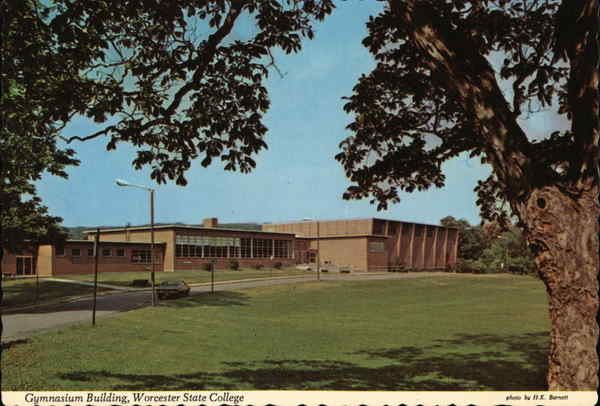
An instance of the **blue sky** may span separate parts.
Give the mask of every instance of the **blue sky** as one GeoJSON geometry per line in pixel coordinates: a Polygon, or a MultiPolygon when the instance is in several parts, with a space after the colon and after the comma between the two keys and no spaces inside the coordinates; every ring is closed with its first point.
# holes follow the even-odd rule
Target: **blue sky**
{"type": "MultiPolygon", "coordinates": [[[[477,180],[486,178],[490,172],[489,168],[463,156],[447,162],[444,167],[447,179],[445,188],[401,195],[402,201],[389,207],[387,211],[378,212],[368,201],[344,201],[341,196],[349,183],[334,155],[339,152],[338,143],[351,134],[344,128],[353,118],[342,111],[343,96],[349,96],[360,73],[368,73],[374,65],[373,59],[361,43],[366,34],[365,24],[369,15],[377,12],[382,3],[370,1],[343,1],[326,21],[316,26],[316,39],[306,42],[298,55],[278,56],[278,65],[286,76],[282,78],[273,71],[267,83],[272,103],[264,122],[269,129],[266,141],[270,148],[256,156],[257,168],[250,174],[226,172],[218,161],[207,169],[195,161],[187,175],[188,183],[186,187],[153,184],[146,169],[137,172],[131,165],[135,150],[130,145],[120,144],[116,151],[106,152],[106,138],[70,144],[77,152],[82,165],[68,169],[69,180],[46,176],[38,183],[39,192],[53,215],[61,216],[66,226],[122,225],[148,223],[147,191],[116,186],[115,179],[119,178],[156,188],[156,221],[197,224],[207,217],[218,217],[220,222],[239,222],[244,221],[267,222],[294,221],[309,217],[319,219],[380,217],[437,224],[441,218],[448,215],[466,219],[475,224],[480,221],[473,190],[477,180]]],[[[64,136],[87,135],[101,127],[83,118],[77,118],[65,129],[64,136]]],[[[541,134],[556,123],[553,118],[543,118],[525,123],[528,130],[541,134]]],[[[244,37],[249,26],[236,28],[232,35],[244,37]]]]}

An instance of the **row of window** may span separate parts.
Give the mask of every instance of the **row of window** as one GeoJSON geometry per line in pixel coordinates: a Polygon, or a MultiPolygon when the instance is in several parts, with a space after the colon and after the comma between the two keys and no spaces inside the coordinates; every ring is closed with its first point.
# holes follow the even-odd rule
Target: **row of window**
{"type": "MultiPolygon", "coordinates": [[[[101,256],[108,257],[113,256],[113,249],[109,248],[103,248],[101,251],[101,256]]],[[[82,249],[78,248],[72,248],[70,251],[72,257],[78,257],[82,256],[82,249]]],[[[125,248],[116,248],[115,251],[115,256],[120,257],[125,257],[125,248]]],[[[64,247],[56,247],[56,256],[65,256],[65,251],[64,247]]],[[[87,248],[87,256],[94,256],[94,248],[87,248]]]]}
{"type": "MultiPolygon", "coordinates": [[[[220,241],[207,241],[209,244],[204,245],[176,244],[176,257],[222,258],[291,258],[292,254],[292,241],[286,240],[278,240],[254,238],[234,238],[229,240],[240,240],[238,241],[227,241],[233,243],[233,245],[216,245],[223,243],[220,241]]],[[[207,237],[210,238],[220,238],[218,237],[207,237]]]]}
{"type": "MultiPolygon", "coordinates": [[[[139,249],[137,250],[131,250],[131,262],[136,263],[151,263],[151,257],[150,250],[139,249]]],[[[100,252],[102,257],[109,257],[113,256],[113,249],[109,248],[102,248],[100,252]]],[[[72,248],[70,251],[72,257],[82,257],[82,249],[78,248],[72,248]]],[[[125,257],[125,248],[115,248],[114,251],[116,257],[125,257]]],[[[65,251],[64,247],[56,247],[56,256],[65,256],[65,251]]],[[[88,248],[86,252],[88,257],[94,256],[94,248],[88,248]]]]}

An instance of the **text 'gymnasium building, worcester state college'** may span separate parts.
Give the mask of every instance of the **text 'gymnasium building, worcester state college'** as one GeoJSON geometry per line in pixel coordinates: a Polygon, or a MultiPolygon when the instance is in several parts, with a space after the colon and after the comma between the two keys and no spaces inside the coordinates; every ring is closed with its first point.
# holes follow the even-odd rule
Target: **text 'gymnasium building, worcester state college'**
{"type": "MultiPolygon", "coordinates": [[[[335,270],[343,268],[353,271],[383,271],[393,268],[428,270],[439,270],[451,267],[456,263],[458,247],[458,229],[440,226],[374,218],[339,220],[317,220],[267,224],[219,224],[217,218],[208,218],[200,225],[167,224],[154,226],[155,244],[155,270],[164,272],[207,269],[205,264],[212,263],[218,269],[227,269],[234,260],[243,268],[281,266],[285,267],[315,263],[318,256],[323,269],[335,270]]],[[[68,240],[60,246],[43,245],[28,252],[17,253],[5,252],[2,261],[2,274],[50,276],[93,273],[94,259],[93,247],[96,230],[87,230],[86,239],[68,240]]],[[[151,262],[150,252],[151,230],[149,226],[129,227],[100,229],[99,272],[118,272],[147,271],[151,262]]]]}

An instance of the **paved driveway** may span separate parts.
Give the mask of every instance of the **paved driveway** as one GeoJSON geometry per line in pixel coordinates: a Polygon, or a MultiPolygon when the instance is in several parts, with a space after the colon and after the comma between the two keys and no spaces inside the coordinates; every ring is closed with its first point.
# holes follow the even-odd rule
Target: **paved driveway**
{"type": "MultiPolygon", "coordinates": [[[[3,329],[2,334],[2,341],[4,342],[25,337],[39,331],[59,328],[69,324],[80,322],[91,322],[91,311],[93,302],[91,298],[84,298],[73,302],[11,312],[5,312],[2,316],[3,329]]],[[[151,291],[139,291],[141,292],[117,293],[97,297],[96,318],[105,317],[151,305],[151,291]]],[[[435,272],[420,272],[416,273],[355,274],[338,274],[322,273],[321,278],[322,282],[341,280],[364,280],[397,279],[430,276],[449,276],[454,274],[435,272]]],[[[295,277],[291,278],[243,281],[215,284],[215,291],[230,290],[295,283],[316,283],[316,275],[312,274],[304,277],[295,277]]],[[[210,285],[194,286],[191,291],[192,296],[211,291],[210,285]]]]}

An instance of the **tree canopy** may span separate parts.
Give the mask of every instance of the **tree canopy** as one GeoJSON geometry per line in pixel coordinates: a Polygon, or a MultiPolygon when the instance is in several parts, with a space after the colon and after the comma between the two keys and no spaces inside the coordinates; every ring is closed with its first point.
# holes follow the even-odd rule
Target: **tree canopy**
{"type": "Polygon", "coordinates": [[[360,78],[344,108],[355,117],[347,128],[354,133],[340,144],[341,151],[337,156],[352,183],[343,197],[357,199],[369,197],[381,208],[400,199],[399,191],[411,192],[444,185],[443,163],[461,153],[467,153],[492,167],[492,175],[476,187],[482,218],[506,224],[513,215],[523,230],[549,294],[552,325],[548,380],[550,389],[595,389],[598,385],[596,344],[599,330],[594,317],[598,310],[598,206],[599,76],[599,6],[596,0],[559,1],[555,0],[389,0],[384,11],[368,21],[368,35],[363,42],[377,60],[376,69],[360,78]],[[552,131],[543,138],[534,138],[521,127],[518,118],[551,108],[571,122],[569,131],[552,131]]]}
{"type": "Polygon", "coordinates": [[[185,172],[196,158],[206,167],[215,159],[223,160],[226,170],[248,172],[255,167],[254,154],[267,147],[263,139],[267,129],[262,121],[270,103],[264,81],[277,67],[272,53],[276,48],[288,53],[300,51],[302,38],[313,38],[313,24],[329,14],[333,7],[332,0],[295,0],[282,2],[269,0],[127,0],[118,2],[55,0],[48,2],[36,0],[10,0],[3,3],[3,53],[2,88],[10,91],[3,92],[2,161],[0,171],[6,187],[2,191],[2,209],[3,247],[22,238],[15,234],[17,230],[32,229],[24,219],[39,220],[38,226],[56,226],[60,218],[48,216],[33,183],[45,172],[66,177],[65,166],[78,164],[69,143],[105,136],[107,149],[115,149],[121,141],[138,147],[133,163],[136,168],[150,165],[152,178],[161,184],[170,179],[181,185],[186,184],[185,172]],[[88,117],[104,127],[95,133],[65,139],[60,131],[77,115],[88,117]],[[228,38],[235,24],[242,20],[253,21],[256,28],[250,38],[232,40],[228,38]]]}
{"type": "MultiPolygon", "coordinates": [[[[490,220],[509,220],[510,202],[534,188],[559,182],[575,184],[594,175],[593,134],[582,134],[576,131],[552,132],[542,139],[529,138],[518,124],[516,119],[554,106],[558,113],[571,117],[574,101],[567,96],[575,84],[568,82],[569,68],[565,63],[557,63],[565,49],[568,36],[556,29],[560,2],[555,0],[499,1],[446,0],[442,1],[390,1],[390,7],[368,22],[369,35],[363,41],[377,60],[376,69],[360,78],[344,109],[357,117],[348,127],[354,134],[341,143],[342,152],[336,156],[354,183],[345,194],[347,198],[373,197],[382,207],[399,200],[399,191],[411,191],[443,186],[445,179],[441,164],[463,152],[493,166],[494,173],[477,187],[482,216],[490,220]],[[415,38],[415,24],[419,27],[432,26],[439,35],[437,45],[445,49],[431,52],[446,52],[442,63],[423,50],[424,44],[415,38]],[[505,81],[508,92],[502,92],[499,81],[505,81]],[[408,14],[412,20],[408,23],[398,23],[408,14]],[[490,64],[497,60],[497,73],[490,64]],[[486,120],[486,111],[496,112],[486,120]]],[[[591,17],[583,16],[578,23],[582,31],[591,17]]],[[[559,9],[564,14],[567,6],[559,9]]]]}

